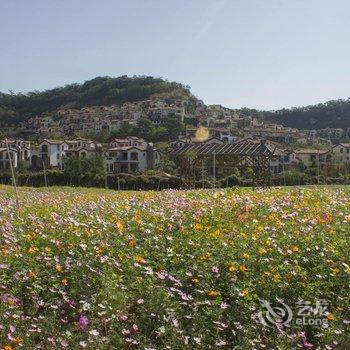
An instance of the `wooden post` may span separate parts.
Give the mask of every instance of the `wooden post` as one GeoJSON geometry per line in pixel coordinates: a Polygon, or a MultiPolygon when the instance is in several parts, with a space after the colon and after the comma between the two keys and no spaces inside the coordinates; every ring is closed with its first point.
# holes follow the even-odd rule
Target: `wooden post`
{"type": "Polygon", "coordinates": [[[43,168],[44,176],[45,187],[48,187],[47,183],[46,168],[45,161],[46,160],[42,159],[43,168]]]}
{"type": "Polygon", "coordinates": [[[16,202],[16,206],[18,210],[19,208],[19,202],[17,186],[15,177],[14,172],[11,156],[9,147],[7,137],[5,140],[7,151],[8,156],[9,160],[12,177],[13,187],[14,187],[16,202]]]}
{"type": "Polygon", "coordinates": [[[318,152],[317,155],[318,153],[317,162],[317,184],[319,185],[320,169],[320,159],[319,150],[316,152],[318,152]]]}
{"type": "Polygon", "coordinates": [[[204,190],[204,156],[202,159],[202,187],[204,190]]]}
{"type": "Polygon", "coordinates": [[[216,168],[215,170],[216,166],[216,155],[214,150],[213,155],[213,185],[215,189],[216,185],[216,168]]]}
{"type": "Polygon", "coordinates": [[[81,170],[81,166],[79,156],[78,157],[78,187],[80,187],[81,179],[80,180],[81,174],[80,175],[81,170]]]}
{"type": "Polygon", "coordinates": [[[107,169],[108,163],[106,163],[104,164],[105,170],[105,189],[108,189],[108,176],[107,169]]]}

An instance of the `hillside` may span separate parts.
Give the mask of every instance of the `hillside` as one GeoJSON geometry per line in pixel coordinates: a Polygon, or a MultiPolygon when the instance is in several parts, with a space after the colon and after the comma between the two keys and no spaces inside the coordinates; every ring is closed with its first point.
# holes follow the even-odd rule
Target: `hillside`
{"type": "Polygon", "coordinates": [[[160,78],[156,78],[147,76],[142,76],[132,77],[122,76],[117,78],[105,77],[98,77],[87,81],[82,84],[72,84],[43,91],[35,91],[25,94],[21,93],[13,94],[0,93],[0,122],[14,124],[29,118],[29,117],[53,111],[60,107],[65,105],[74,108],[81,108],[86,106],[107,105],[120,105],[126,102],[133,102],[148,99],[152,97],[169,98],[182,98],[186,99],[190,97],[189,87],[175,82],[169,82],[160,78]]]}
{"type": "MultiPolygon", "coordinates": [[[[20,93],[0,93],[0,124],[5,123],[15,125],[33,116],[49,113],[64,105],[73,108],[81,108],[86,106],[111,105],[120,105],[124,103],[145,100],[151,98],[173,98],[188,99],[194,97],[190,92],[190,87],[182,84],[148,76],[122,76],[117,78],[107,77],[98,77],[80,84],[72,84],[43,91],[34,91],[26,94],[20,93]]],[[[335,100],[315,105],[271,111],[262,111],[246,108],[234,110],[242,115],[253,116],[299,129],[318,129],[330,127],[335,128],[350,128],[350,99],[345,100],[335,100]]]]}
{"type": "Polygon", "coordinates": [[[301,129],[320,129],[329,127],[332,128],[343,128],[345,129],[350,127],[350,99],[344,100],[338,99],[340,100],[334,100],[323,103],[301,107],[295,107],[288,109],[284,108],[284,109],[269,111],[261,111],[254,109],[245,108],[234,110],[238,113],[242,115],[258,117],[258,118],[277,123],[290,127],[301,129]]]}

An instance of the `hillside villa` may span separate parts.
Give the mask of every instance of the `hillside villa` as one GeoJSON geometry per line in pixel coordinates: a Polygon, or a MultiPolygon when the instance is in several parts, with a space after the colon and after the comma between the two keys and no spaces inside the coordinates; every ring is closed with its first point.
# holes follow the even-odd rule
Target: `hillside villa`
{"type": "Polygon", "coordinates": [[[158,152],[154,147],[152,143],[148,143],[143,139],[136,137],[129,137],[125,138],[114,139],[109,145],[108,149],[104,150],[103,154],[106,165],[106,169],[108,173],[118,173],[143,172],[150,169],[156,169],[160,163],[160,156],[158,152]]]}

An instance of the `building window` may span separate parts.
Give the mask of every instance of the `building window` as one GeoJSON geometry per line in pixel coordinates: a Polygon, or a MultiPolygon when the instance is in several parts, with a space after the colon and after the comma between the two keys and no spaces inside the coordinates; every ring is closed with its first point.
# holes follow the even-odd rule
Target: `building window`
{"type": "Polygon", "coordinates": [[[122,160],[128,160],[128,153],[127,152],[123,152],[122,155],[122,160]]]}
{"type": "Polygon", "coordinates": [[[134,160],[138,160],[138,153],[136,152],[132,152],[131,155],[131,160],[136,161],[134,160]]]}

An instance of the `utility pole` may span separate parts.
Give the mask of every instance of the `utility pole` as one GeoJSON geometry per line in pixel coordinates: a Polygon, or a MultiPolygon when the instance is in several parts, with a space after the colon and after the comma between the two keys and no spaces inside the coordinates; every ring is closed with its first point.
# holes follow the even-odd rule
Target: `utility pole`
{"type": "Polygon", "coordinates": [[[317,162],[317,184],[319,185],[320,167],[320,160],[319,149],[317,152],[318,158],[317,156],[318,161],[317,162]]]}
{"type": "Polygon", "coordinates": [[[42,163],[43,167],[44,177],[45,187],[48,187],[47,183],[46,168],[45,161],[46,160],[42,159],[42,163]]]}
{"type": "Polygon", "coordinates": [[[104,170],[105,176],[105,189],[108,189],[108,174],[107,170],[108,166],[108,162],[107,164],[105,161],[104,166],[105,172],[104,170]]]}
{"type": "Polygon", "coordinates": [[[9,160],[12,177],[12,181],[15,193],[16,202],[16,206],[18,210],[19,208],[19,201],[17,187],[16,181],[15,177],[14,172],[12,161],[12,160],[9,147],[7,137],[5,140],[7,150],[8,158],[9,160]]]}
{"type": "Polygon", "coordinates": [[[105,189],[108,189],[108,179],[107,170],[105,170],[105,189]]]}
{"type": "Polygon", "coordinates": [[[79,158],[79,154],[77,158],[78,164],[78,187],[80,187],[81,173],[81,163],[79,158]]]}
{"type": "Polygon", "coordinates": [[[204,190],[204,157],[202,160],[202,187],[204,190]]]}
{"type": "Polygon", "coordinates": [[[216,155],[214,150],[213,155],[213,183],[215,189],[216,186],[216,155]]]}

